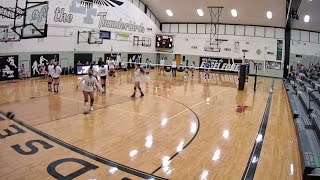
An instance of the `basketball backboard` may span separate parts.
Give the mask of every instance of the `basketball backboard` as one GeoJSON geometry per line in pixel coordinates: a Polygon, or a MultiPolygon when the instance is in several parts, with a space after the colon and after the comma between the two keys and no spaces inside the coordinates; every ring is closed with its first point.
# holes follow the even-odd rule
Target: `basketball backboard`
{"type": "Polygon", "coordinates": [[[48,6],[48,2],[46,1],[44,2],[27,2],[26,7],[26,14],[24,22],[24,27],[22,28],[21,39],[33,38],[37,38],[46,37],[47,35],[47,26],[48,6]]]}
{"type": "MultiPolygon", "coordinates": [[[[14,25],[12,29],[15,33],[19,35],[20,39],[21,39],[42,38],[47,37],[47,29],[48,27],[47,22],[48,10],[49,6],[48,5],[48,1],[38,2],[30,2],[27,0],[25,9],[22,9],[26,12],[23,15],[24,20],[22,25],[16,25],[16,21],[18,17],[19,14],[15,14],[15,18],[14,25]]],[[[13,11],[13,13],[17,13],[15,12],[13,11]]]]}
{"type": "Polygon", "coordinates": [[[100,32],[101,31],[96,32],[94,31],[89,31],[89,35],[88,42],[90,44],[103,44],[103,39],[101,39],[100,32]]]}

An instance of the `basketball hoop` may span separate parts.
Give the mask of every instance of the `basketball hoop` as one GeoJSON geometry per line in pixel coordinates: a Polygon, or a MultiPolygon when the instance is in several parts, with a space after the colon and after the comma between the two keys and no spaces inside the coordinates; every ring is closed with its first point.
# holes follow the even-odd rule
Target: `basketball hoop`
{"type": "Polygon", "coordinates": [[[204,51],[213,52],[220,52],[221,50],[220,44],[229,40],[225,39],[216,39],[212,42],[210,41],[206,41],[205,44],[204,51]]]}
{"type": "Polygon", "coordinates": [[[205,44],[206,42],[205,46],[204,51],[215,52],[220,52],[221,49],[220,44],[228,40],[224,39],[219,39],[219,32],[220,16],[224,7],[220,6],[210,6],[208,7],[210,14],[211,19],[210,28],[210,41],[206,41],[205,44]]]}

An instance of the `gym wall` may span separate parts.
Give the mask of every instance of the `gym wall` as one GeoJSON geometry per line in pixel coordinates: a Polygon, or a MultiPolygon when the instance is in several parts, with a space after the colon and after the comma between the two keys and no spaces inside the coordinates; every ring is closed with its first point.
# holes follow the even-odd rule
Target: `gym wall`
{"type": "Polygon", "coordinates": [[[291,33],[290,55],[289,67],[290,66],[292,66],[293,70],[297,68],[297,64],[303,64],[308,68],[310,63],[316,64],[316,63],[320,62],[320,33],[314,32],[305,31],[297,30],[292,30],[291,33]]]}
{"type": "MultiPolygon", "coordinates": [[[[258,71],[259,75],[274,77],[282,77],[283,73],[284,49],[284,30],[283,28],[237,25],[227,25],[223,24],[219,25],[219,39],[226,39],[226,42],[222,42],[220,46],[221,50],[220,52],[209,52],[203,50],[206,44],[205,42],[210,40],[210,24],[163,24],[162,29],[163,33],[171,34],[174,35],[174,44],[173,53],[180,54],[184,56],[188,56],[189,60],[194,61],[198,64],[200,57],[208,57],[238,59],[242,59],[244,54],[241,50],[248,50],[245,55],[247,59],[253,60],[263,66],[258,71]],[[267,64],[273,63],[279,65],[276,69],[269,69],[265,68],[267,62],[267,64]]],[[[253,74],[253,65],[251,62],[250,70],[253,74]]]]}
{"type": "MultiPolygon", "coordinates": [[[[30,53],[37,52],[71,52],[75,51],[80,52],[84,51],[99,52],[143,52],[155,52],[155,44],[154,39],[155,35],[161,32],[153,20],[138,7],[128,0],[121,0],[122,5],[113,7],[111,6],[99,5],[93,4],[93,6],[87,7],[81,5],[82,0],[49,0],[48,25],[48,37],[43,39],[36,39],[22,40],[19,42],[0,43],[0,53],[15,53],[26,52],[30,53]],[[102,45],[95,44],[81,43],[77,44],[78,38],[78,31],[91,31],[93,30],[103,30],[111,32],[111,40],[104,40],[102,45]],[[133,36],[148,37],[152,38],[152,43],[151,47],[133,46],[133,36]],[[130,39],[122,39],[118,37],[119,33],[124,33],[129,36],[130,39]]],[[[15,1],[0,0],[0,4],[7,8],[15,8],[15,1]]],[[[11,20],[0,17],[0,24],[3,25],[13,24],[13,20],[11,20]]],[[[89,38],[84,35],[86,37],[80,37],[79,41],[85,41],[89,38]]],[[[19,3],[21,7],[24,7],[23,3],[19,3]]]]}

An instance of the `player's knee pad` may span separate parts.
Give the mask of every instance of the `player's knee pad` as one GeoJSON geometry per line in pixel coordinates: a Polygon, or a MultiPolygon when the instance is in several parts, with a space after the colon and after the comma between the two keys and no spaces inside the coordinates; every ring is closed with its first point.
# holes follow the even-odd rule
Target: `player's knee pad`
{"type": "Polygon", "coordinates": [[[137,88],[140,90],[141,90],[141,87],[137,88]]]}
{"type": "Polygon", "coordinates": [[[90,99],[90,102],[93,103],[94,101],[94,99],[90,99]]]}
{"type": "Polygon", "coordinates": [[[134,91],[135,90],[138,88],[134,87],[134,91]]]}
{"type": "Polygon", "coordinates": [[[53,82],[48,82],[48,85],[51,85],[52,83],[53,82]]]}
{"type": "Polygon", "coordinates": [[[87,102],[89,101],[85,99],[86,104],[87,102]]]}

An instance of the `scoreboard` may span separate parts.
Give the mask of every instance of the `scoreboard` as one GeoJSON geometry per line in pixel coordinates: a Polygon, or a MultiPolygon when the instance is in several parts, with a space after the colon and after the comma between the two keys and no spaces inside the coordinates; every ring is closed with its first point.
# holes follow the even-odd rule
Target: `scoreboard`
{"type": "Polygon", "coordinates": [[[173,48],[173,38],[172,36],[164,35],[157,35],[156,38],[156,48],[173,48]]]}

